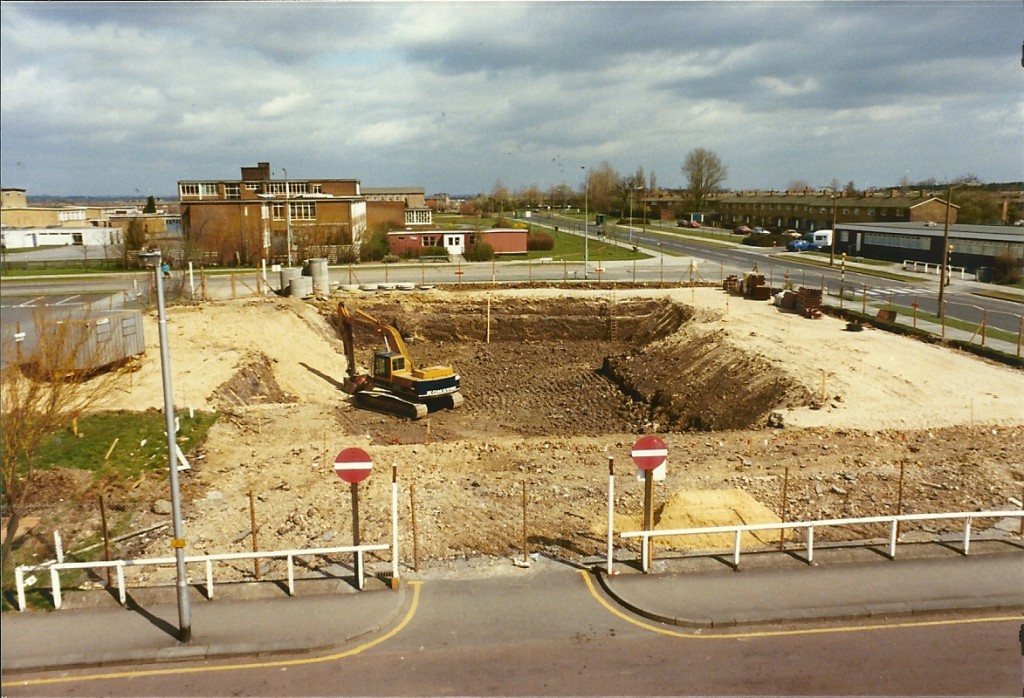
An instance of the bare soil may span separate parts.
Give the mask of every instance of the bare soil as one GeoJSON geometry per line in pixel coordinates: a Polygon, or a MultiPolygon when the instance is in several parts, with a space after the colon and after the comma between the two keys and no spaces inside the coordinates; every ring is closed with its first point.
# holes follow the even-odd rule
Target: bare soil
{"type": "MultiPolygon", "coordinates": [[[[603,553],[609,460],[617,477],[615,505],[620,530],[636,526],[643,493],[629,454],[638,435],[658,432],[669,446],[668,475],[656,488],[656,520],[668,526],[874,515],[895,513],[901,493],[904,512],[1012,509],[1024,490],[1024,372],[874,329],[852,332],[833,318],[807,319],[764,302],[739,299],[716,288],[617,291],[546,288],[485,291],[442,291],[339,295],[313,302],[271,298],[172,308],[168,321],[176,409],[216,409],[223,414],[204,445],[188,452],[193,469],[181,476],[189,553],[252,550],[251,516],[256,516],[259,549],[300,548],[351,543],[351,491],[331,470],[335,454],[350,445],[365,448],[374,460],[374,474],[359,487],[363,541],[389,541],[392,466],[399,478],[404,560],[439,563],[484,556],[509,560],[527,549],[578,562],[603,553]],[[351,408],[340,388],[347,362],[329,318],[342,300],[399,327],[418,365],[451,364],[461,375],[465,405],[415,422],[351,408]]],[[[40,487],[37,504],[59,524],[67,549],[99,530],[98,513],[81,503],[96,492],[81,477],[57,471],[40,487]],[[68,482],[77,482],[78,497],[68,496],[68,482]]],[[[163,403],[155,319],[148,318],[146,356],[126,387],[104,405],[108,409],[158,409],[163,403]]],[[[154,476],[125,490],[105,493],[139,532],[166,520],[167,479],[154,476]]],[[[165,556],[170,532],[164,528],[124,540],[117,550],[123,554],[165,556]]],[[[358,334],[357,362],[366,366],[379,338],[358,334]]],[[[883,536],[881,527],[858,531],[820,531],[816,538],[883,536]]],[[[251,562],[234,570],[239,579],[253,574],[251,562]]],[[[162,572],[134,578],[133,582],[160,581],[162,572]]],[[[975,531],[999,523],[979,520],[975,531]]],[[[926,532],[946,530],[936,522],[926,532]]]]}

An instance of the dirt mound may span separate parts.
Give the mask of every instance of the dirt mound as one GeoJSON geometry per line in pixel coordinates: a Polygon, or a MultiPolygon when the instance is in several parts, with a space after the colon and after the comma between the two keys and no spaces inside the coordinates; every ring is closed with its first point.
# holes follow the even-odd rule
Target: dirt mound
{"type": "MultiPolygon", "coordinates": [[[[654,530],[670,530],[767,523],[778,523],[782,521],[777,514],[743,490],[733,488],[717,490],[683,490],[674,492],[653,512],[654,530]]],[[[733,547],[735,538],[733,533],[718,533],[673,537],[657,537],[653,539],[659,549],[688,550],[727,550],[733,547]]],[[[746,547],[777,541],[778,531],[744,532],[741,536],[741,544],[746,547]]],[[[616,526],[621,530],[642,530],[642,516],[616,516],[616,526]]]]}

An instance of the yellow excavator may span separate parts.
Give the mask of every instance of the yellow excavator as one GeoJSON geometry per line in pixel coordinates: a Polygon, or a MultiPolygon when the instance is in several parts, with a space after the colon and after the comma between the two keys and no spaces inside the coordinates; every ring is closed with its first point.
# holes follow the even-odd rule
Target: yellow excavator
{"type": "Polygon", "coordinates": [[[339,303],[334,323],[343,341],[347,362],[347,377],[342,389],[353,397],[354,403],[360,408],[417,419],[440,409],[453,409],[462,405],[463,397],[460,392],[461,379],[451,366],[437,366],[416,368],[399,331],[394,327],[359,309],[350,309],[343,303],[339,303]],[[368,327],[384,337],[385,349],[374,353],[371,374],[360,373],[356,368],[354,330],[356,324],[368,327]]]}

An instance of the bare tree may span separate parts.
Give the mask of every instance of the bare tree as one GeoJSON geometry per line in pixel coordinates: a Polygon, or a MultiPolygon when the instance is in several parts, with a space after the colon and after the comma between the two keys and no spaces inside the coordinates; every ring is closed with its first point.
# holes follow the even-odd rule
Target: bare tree
{"type": "Polygon", "coordinates": [[[703,211],[705,204],[711,193],[716,192],[727,177],[727,169],[722,163],[718,155],[712,151],[702,148],[695,148],[688,153],[681,168],[682,173],[688,179],[688,187],[696,211],[703,211]]]}
{"type": "MultiPolygon", "coordinates": [[[[97,323],[87,314],[74,316],[69,313],[58,316],[40,312],[34,317],[31,335],[36,339],[33,345],[23,349],[14,336],[6,336],[2,348],[3,363],[0,369],[0,476],[2,480],[2,502],[7,523],[2,550],[3,567],[5,571],[13,566],[11,555],[15,535],[27,505],[31,502],[36,476],[36,455],[43,441],[58,428],[71,422],[117,387],[121,376],[116,373],[101,373],[113,356],[124,355],[97,342],[97,323]]],[[[118,341],[113,333],[110,341],[118,341]]]]}
{"type": "Polygon", "coordinates": [[[587,173],[587,194],[589,198],[589,207],[591,211],[607,212],[611,209],[615,195],[620,189],[619,182],[620,176],[611,166],[609,162],[605,161],[597,168],[587,173]]]}

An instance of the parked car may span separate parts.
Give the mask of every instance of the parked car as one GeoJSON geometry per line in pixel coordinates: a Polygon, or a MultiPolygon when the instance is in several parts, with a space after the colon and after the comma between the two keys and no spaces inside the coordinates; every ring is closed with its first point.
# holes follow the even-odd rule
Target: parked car
{"type": "Polygon", "coordinates": [[[810,241],[800,238],[799,239],[793,240],[787,243],[786,248],[788,251],[797,252],[817,249],[810,241]]]}
{"type": "Polygon", "coordinates": [[[787,229],[783,234],[784,236],[793,238],[797,238],[801,237],[801,233],[799,231],[792,229],[787,229]]]}
{"type": "Polygon", "coordinates": [[[748,226],[742,225],[735,228],[733,232],[736,234],[745,235],[751,234],[752,230],[748,226]]]}

